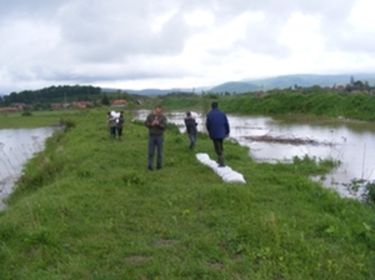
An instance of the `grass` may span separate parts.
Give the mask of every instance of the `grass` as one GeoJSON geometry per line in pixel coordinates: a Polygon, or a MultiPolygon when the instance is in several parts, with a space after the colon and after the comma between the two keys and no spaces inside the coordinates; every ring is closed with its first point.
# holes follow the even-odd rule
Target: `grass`
{"type": "Polygon", "coordinates": [[[323,116],[332,118],[343,117],[356,120],[375,121],[375,96],[367,93],[341,93],[326,89],[321,89],[317,90],[311,89],[305,89],[300,92],[289,90],[270,91],[266,93],[258,94],[252,93],[229,96],[210,94],[199,96],[197,95],[183,96],[173,95],[162,97],[160,103],[164,105],[168,108],[183,109],[192,109],[204,112],[209,111],[211,100],[218,100],[221,109],[229,113],[233,113],[257,115],[277,115],[275,116],[291,115],[294,119],[296,114],[300,116],[310,117],[323,116]]]}
{"type": "Polygon", "coordinates": [[[324,90],[316,92],[291,92],[287,91],[272,93],[272,92],[262,96],[257,96],[253,94],[238,96],[220,97],[224,109],[231,112],[236,112],[246,114],[298,114],[333,117],[344,117],[352,119],[371,121],[375,121],[375,96],[365,93],[357,93],[353,94],[332,92],[328,90],[324,90]]]}
{"type": "Polygon", "coordinates": [[[66,110],[68,111],[40,111],[30,112],[31,115],[24,114],[23,112],[9,113],[0,113],[0,129],[13,128],[28,128],[43,127],[50,126],[59,125],[61,120],[70,116],[71,115],[81,114],[85,114],[85,111],[66,110]]]}
{"type": "MultiPolygon", "coordinates": [[[[57,134],[48,141],[46,150],[29,162],[6,211],[0,214],[0,279],[351,279],[375,279],[375,223],[373,206],[346,199],[339,198],[336,194],[307,179],[310,174],[323,174],[333,166],[325,161],[320,164],[308,159],[295,160],[293,164],[260,164],[251,160],[246,149],[235,144],[225,142],[226,161],[230,166],[244,174],[248,183],[244,185],[225,184],[208,168],[199,164],[188,147],[187,137],[170,130],[165,134],[165,153],[164,168],[160,171],[148,172],[146,166],[147,131],[140,123],[126,122],[124,141],[109,140],[105,122],[105,111],[76,112],[64,117],[73,125],[67,132],[57,134]]],[[[208,152],[214,157],[212,144],[206,136],[200,135],[196,152],[208,152]]],[[[14,117],[13,124],[22,123],[22,117],[14,117]]],[[[58,115],[51,115],[50,121],[61,119],[58,115]]]]}

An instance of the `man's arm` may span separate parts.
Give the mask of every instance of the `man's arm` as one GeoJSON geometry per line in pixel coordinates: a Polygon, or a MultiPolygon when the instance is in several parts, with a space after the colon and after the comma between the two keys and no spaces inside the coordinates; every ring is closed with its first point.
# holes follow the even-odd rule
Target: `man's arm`
{"type": "Polygon", "coordinates": [[[164,115],[160,118],[158,126],[164,129],[165,127],[166,129],[167,124],[167,120],[165,116],[164,115]]]}
{"type": "Polygon", "coordinates": [[[209,117],[207,114],[206,121],[206,127],[208,133],[210,130],[210,122],[209,117]]]}
{"type": "Polygon", "coordinates": [[[152,116],[150,115],[148,115],[144,123],[146,127],[151,128],[152,126],[152,116]]]}
{"type": "Polygon", "coordinates": [[[226,136],[228,137],[230,133],[230,128],[228,120],[226,114],[225,116],[225,126],[226,136]]]}

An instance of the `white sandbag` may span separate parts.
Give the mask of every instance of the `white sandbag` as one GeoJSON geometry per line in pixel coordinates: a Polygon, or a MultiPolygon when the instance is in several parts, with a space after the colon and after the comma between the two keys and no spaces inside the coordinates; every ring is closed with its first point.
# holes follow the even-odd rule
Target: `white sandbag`
{"type": "Polygon", "coordinates": [[[240,173],[235,171],[231,168],[228,166],[223,167],[219,167],[218,163],[215,161],[210,159],[208,154],[202,153],[198,153],[197,155],[196,153],[196,158],[203,164],[210,167],[217,174],[223,179],[223,181],[230,183],[246,183],[244,176],[240,173]]]}

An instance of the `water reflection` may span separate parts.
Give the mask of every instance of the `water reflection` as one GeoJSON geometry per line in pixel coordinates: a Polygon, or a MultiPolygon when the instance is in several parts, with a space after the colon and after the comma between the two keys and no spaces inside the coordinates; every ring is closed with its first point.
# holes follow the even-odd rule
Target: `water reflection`
{"type": "Polygon", "coordinates": [[[4,209],[3,199],[7,197],[10,193],[14,184],[21,175],[23,166],[34,154],[43,150],[45,141],[49,137],[53,134],[54,130],[53,128],[37,128],[35,129],[0,129],[0,209],[4,209]]]}
{"type": "MultiPolygon", "coordinates": [[[[348,187],[354,179],[362,179],[366,181],[375,181],[375,123],[360,123],[340,124],[326,124],[322,125],[295,122],[291,123],[280,122],[269,117],[237,116],[228,114],[228,118],[231,126],[231,136],[242,145],[249,147],[251,156],[258,161],[269,162],[290,162],[295,157],[302,157],[307,156],[319,159],[332,159],[341,163],[338,168],[320,179],[325,186],[336,189],[343,197],[361,198],[364,192],[364,187],[354,190],[348,187]],[[267,136],[267,139],[299,139],[301,143],[296,144],[291,141],[280,141],[281,143],[274,141],[262,141],[262,136],[267,136]]],[[[184,122],[185,112],[172,112],[167,115],[169,121],[179,126],[181,132],[185,132],[184,122]]],[[[199,131],[204,131],[205,118],[202,114],[196,113],[199,131]]],[[[135,114],[138,119],[145,119],[148,111],[142,110],[135,114]]]]}

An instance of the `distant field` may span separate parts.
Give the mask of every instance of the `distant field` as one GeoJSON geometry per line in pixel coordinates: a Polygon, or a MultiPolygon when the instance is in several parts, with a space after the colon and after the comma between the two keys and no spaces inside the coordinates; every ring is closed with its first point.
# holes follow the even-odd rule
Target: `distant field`
{"type": "Polygon", "coordinates": [[[201,96],[166,96],[161,99],[161,103],[167,108],[172,109],[192,109],[199,110],[204,112],[209,110],[211,101],[215,100],[219,102],[220,108],[229,113],[233,113],[259,115],[285,115],[292,114],[349,118],[354,119],[370,121],[375,121],[375,95],[371,95],[366,93],[340,93],[322,89],[315,91],[313,89],[302,92],[290,91],[286,90],[259,94],[250,93],[248,94],[227,96],[214,94],[208,94],[201,96]]]}
{"type": "Polygon", "coordinates": [[[37,111],[31,112],[31,116],[24,116],[22,112],[8,113],[0,113],[0,128],[30,128],[50,126],[59,125],[62,120],[67,117],[71,115],[84,114],[84,111],[74,110],[68,110],[64,111],[37,111]]]}

